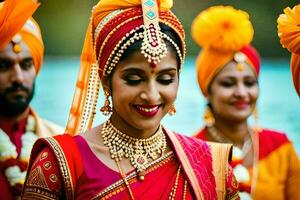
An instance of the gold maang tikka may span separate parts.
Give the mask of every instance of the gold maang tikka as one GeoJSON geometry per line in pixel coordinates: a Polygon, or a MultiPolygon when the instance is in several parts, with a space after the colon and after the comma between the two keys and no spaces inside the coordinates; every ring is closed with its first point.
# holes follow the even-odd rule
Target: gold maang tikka
{"type": "Polygon", "coordinates": [[[167,53],[167,47],[162,37],[162,36],[159,25],[159,17],[158,6],[156,0],[142,0],[141,3],[142,3],[143,17],[144,27],[144,31],[143,35],[144,35],[142,44],[141,49],[142,54],[146,57],[149,63],[153,63],[150,67],[155,67],[158,62],[160,62],[161,58],[165,57],[167,53]]]}

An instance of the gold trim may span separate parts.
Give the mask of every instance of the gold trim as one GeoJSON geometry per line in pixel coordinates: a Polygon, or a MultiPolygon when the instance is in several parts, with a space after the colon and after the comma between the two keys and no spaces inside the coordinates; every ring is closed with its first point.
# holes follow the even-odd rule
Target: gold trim
{"type": "Polygon", "coordinates": [[[67,161],[66,156],[65,158],[64,152],[58,142],[53,138],[45,138],[45,140],[49,143],[52,148],[52,149],[58,160],[60,171],[61,171],[64,183],[65,191],[67,199],[74,199],[74,189],[72,181],[72,177],[70,171],[67,161]]]}
{"type": "Polygon", "coordinates": [[[213,167],[213,172],[215,179],[216,185],[217,199],[220,200],[224,200],[226,197],[226,172],[228,168],[229,155],[231,150],[232,145],[227,144],[223,144],[211,142],[208,142],[209,145],[211,150],[212,155],[213,167]]]}
{"type": "Polygon", "coordinates": [[[26,186],[24,189],[24,193],[26,194],[22,196],[22,199],[25,200],[33,200],[31,199],[40,200],[58,200],[59,198],[59,197],[55,195],[50,191],[44,188],[36,186],[26,186]]]}
{"type": "Polygon", "coordinates": [[[181,144],[177,138],[174,133],[170,132],[165,129],[164,129],[172,143],[173,143],[173,147],[175,148],[178,155],[181,155],[177,157],[181,162],[183,168],[190,181],[190,183],[193,189],[195,195],[197,199],[201,199],[204,200],[204,197],[200,186],[192,167],[185,153],[181,144]]]}

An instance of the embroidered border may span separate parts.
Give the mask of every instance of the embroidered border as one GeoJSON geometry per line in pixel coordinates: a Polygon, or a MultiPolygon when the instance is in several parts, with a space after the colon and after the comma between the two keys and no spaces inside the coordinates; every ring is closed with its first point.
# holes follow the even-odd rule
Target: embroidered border
{"type": "Polygon", "coordinates": [[[56,140],[52,138],[45,138],[45,140],[49,143],[53,150],[59,163],[60,163],[59,167],[62,174],[63,179],[66,192],[66,195],[67,199],[74,199],[74,188],[72,182],[71,173],[70,173],[66,158],[60,146],[56,140]]]}
{"type": "Polygon", "coordinates": [[[60,198],[58,197],[49,191],[44,188],[36,186],[29,186],[27,185],[24,190],[24,191],[26,195],[23,196],[22,199],[27,200],[37,199],[46,200],[56,200],[60,198]]]}

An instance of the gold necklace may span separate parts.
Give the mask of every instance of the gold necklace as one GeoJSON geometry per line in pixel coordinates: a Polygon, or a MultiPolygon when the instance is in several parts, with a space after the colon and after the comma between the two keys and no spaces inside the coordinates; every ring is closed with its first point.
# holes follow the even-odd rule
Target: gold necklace
{"type": "Polygon", "coordinates": [[[120,165],[119,161],[115,160],[118,167],[119,173],[120,171],[121,178],[122,178],[127,189],[131,198],[131,200],[134,200],[135,199],[132,191],[130,187],[130,185],[126,178],[126,175],[123,171],[120,165]]]}
{"type": "Polygon", "coordinates": [[[136,170],[139,176],[140,180],[143,180],[148,160],[155,160],[163,155],[166,149],[166,137],[162,129],[161,125],[156,133],[152,136],[146,139],[140,139],[131,137],[119,131],[109,120],[104,123],[101,133],[103,139],[104,145],[108,147],[112,158],[116,161],[121,161],[123,157],[124,157],[130,160],[131,164],[136,170]]]}
{"type": "MultiPolygon", "coordinates": [[[[221,133],[218,130],[215,126],[209,126],[211,127],[207,127],[207,129],[210,134],[215,141],[222,143],[227,143],[232,144],[232,141],[221,133]]],[[[247,136],[244,140],[243,146],[241,151],[242,151],[241,159],[243,159],[248,153],[251,150],[252,146],[251,134],[252,132],[249,128],[248,131],[248,138],[247,136]]],[[[236,148],[238,147],[233,147],[236,148]]]]}
{"type": "MultiPolygon", "coordinates": [[[[171,192],[169,196],[169,200],[174,200],[175,198],[178,186],[180,173],[181,171],[181,166],[178,167],[180,168],[178,168],[175,180],[174,186],[172,188],[171,192]]],[[[187,180],[184,180],[183,196],[182,200],[183,199],[184,200],[186,199],[187,187],[187,180]]]]}

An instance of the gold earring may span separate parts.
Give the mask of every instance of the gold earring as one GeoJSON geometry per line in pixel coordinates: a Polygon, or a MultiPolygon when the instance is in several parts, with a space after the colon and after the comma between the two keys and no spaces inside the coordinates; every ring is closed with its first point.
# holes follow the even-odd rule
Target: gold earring
{"type": "Polygon", "coordinates": [[[215,122],[215,119],[210,107],[208,106],[207,106],[205,111],[203,119],[206,126],[206,127],[210,127],[214,126],[215,122]]]}
{"type": "Polygon", "coordinates": [[[172,104],[168,112],[169,115],[172,116],[176,114],[176,109],[174,104],[172,104]]]}
{"type": "Polygon", "coordinates": [[[104,90],[105,100],[104,104],[100,109],[100,111],[104,114],[102,115],[108,116],[112,111],[112,109],[110,105],[110,101],[109,98],[110,94],[110,90],[108,89],[109,90],[104,90]]]}

